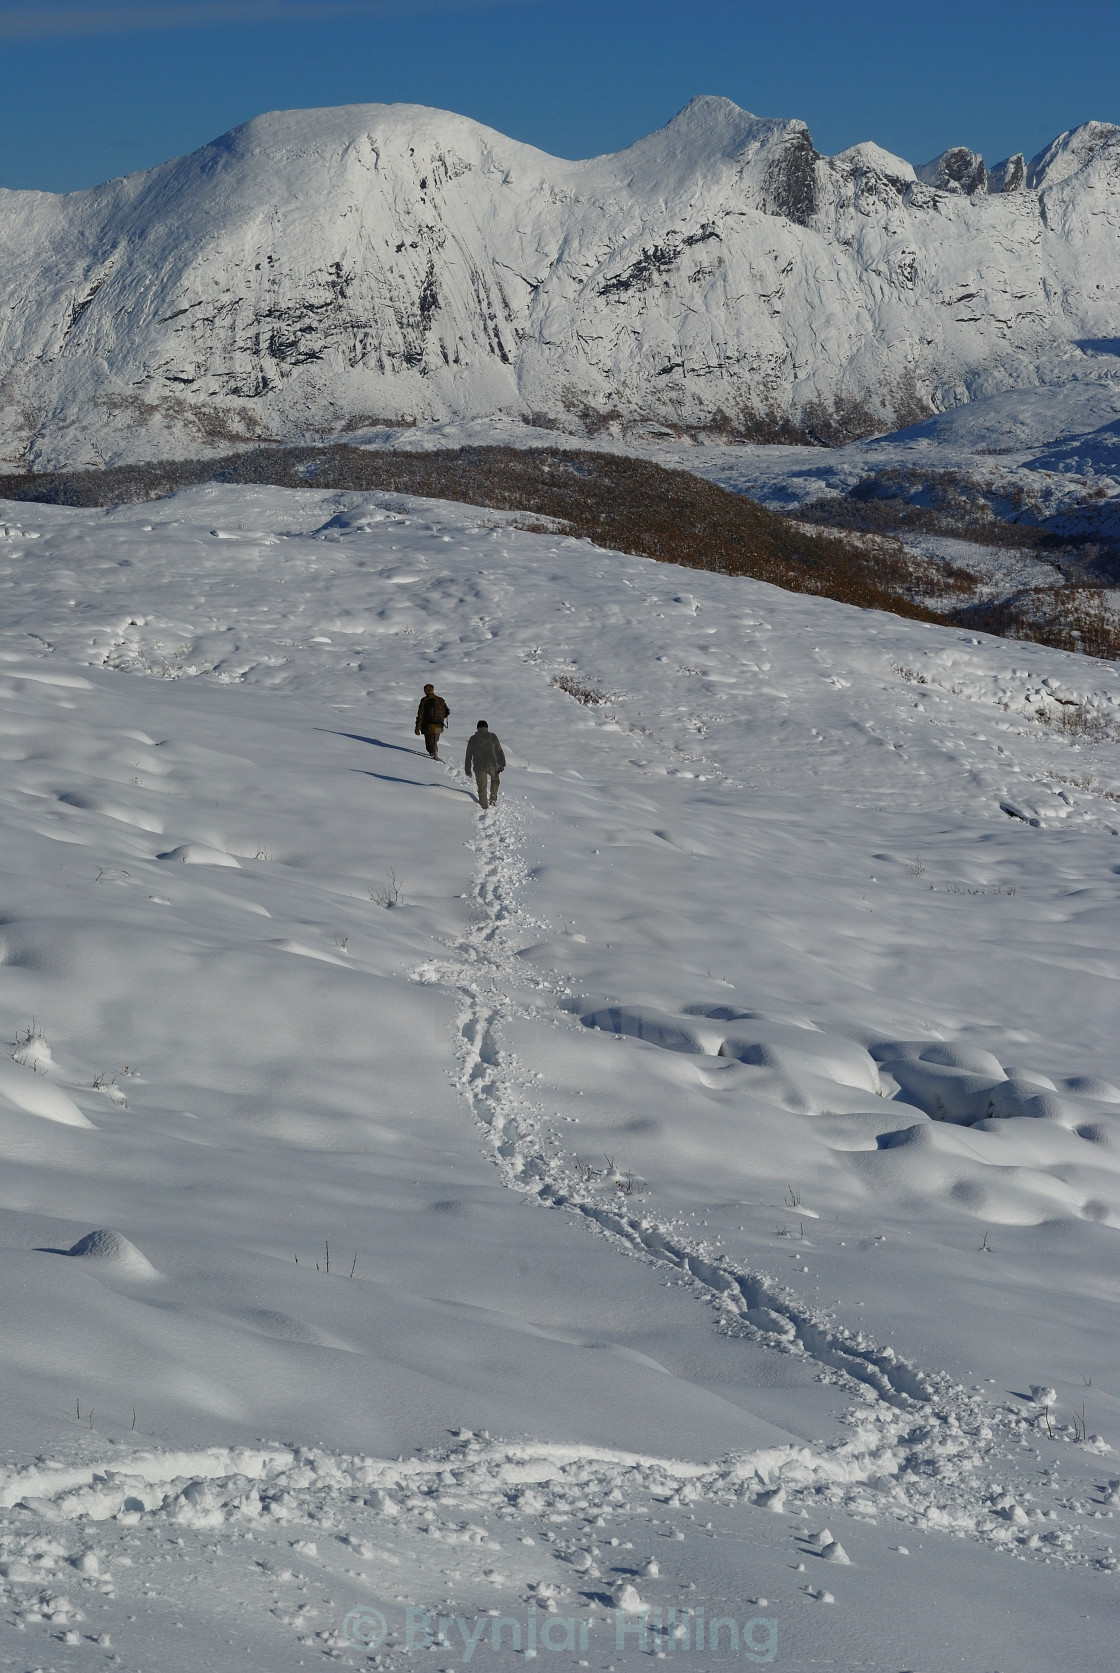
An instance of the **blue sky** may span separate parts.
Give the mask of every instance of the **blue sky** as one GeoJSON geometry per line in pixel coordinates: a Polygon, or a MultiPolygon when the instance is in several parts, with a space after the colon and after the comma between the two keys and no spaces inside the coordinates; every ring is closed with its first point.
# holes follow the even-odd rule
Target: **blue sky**
{"type": "Polygon", "coordinates": [[[0,186],[76,189],[181,154],[265,109],[400,99],[454,109],[546,150],[573,158],[618,148],[658,126],[697,93],[721,93],[761,115],[802,116],[823,152],[870,138],[918,163],[956,142],[979,148],[991,162],[1017,149],[1031,155],[1060,131],[1092,117],[1120,122],[1120,4],[1115,0],[942,1],[938,4],[787,0],[305,0],[0,0],[0,186]]]}

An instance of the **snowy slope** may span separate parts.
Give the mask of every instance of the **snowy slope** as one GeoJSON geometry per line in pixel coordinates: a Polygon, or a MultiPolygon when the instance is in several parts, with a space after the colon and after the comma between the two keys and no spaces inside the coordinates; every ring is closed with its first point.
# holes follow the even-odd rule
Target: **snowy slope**
{"type": "MultiPolygon", "coordinates": [[[[0,644],[0,1025],[2,1399],[0,1651],[13,1666],[172,1668],[367,1665],[361,1632],[386,1620],[380,1666],[416,1666],[424,1621],[447,1620],[442,1665],[514,1666],[509,1619],[545,1653],[621,1668],[664,1643],[616,1642],[618,1606],[696,1639],[700,1609],[750,1629],[754,1658],[794,1669],[845,1654],[847,1666],[1099,1671],[1111,1657],[1119,1416],[1114,1245],[1120,1225],[1120,1064],[1116,1061],[1120,673],[1073,656],[903,621],[512,529],[500,514],[382,496],[206,489],[107,513],[8,505],[0,551],[7,606],[0,644]],[[511,758],[497,814],[479,814],[455,760],[482,713],[511,758]],[[446,764],[429,763],[412,734],[414,703],[431,677],[453,708],[446,764]],[[1099,718],[1106,741],[1079,744],[1038,720],[1073,702],[1099,718]]],[[[702,1666],[734,1662],[727,1631],[702,1666]]]]}
{"type": "Polygon", "coordinates": [[[1025,171],[958,170],[954,153],[921,171],[868,143],[823,159],[802,122],[758,119],[724,99],[699,98],[656,134],[617,154],[577,163],[555,159],[455,115],[413,106],[362,106],[266,114],[183,159],[70,196],[0,193],[0,458],[33,467],[200,451],[237,441],[329,435],[377,424],[508,414],[575,432],[637,424],[831,440],[883,431],[989,393],[1092,375],[1119,332],[1116,299],[1120,130],[1095,122],[1062,136],[1025,171]]]}

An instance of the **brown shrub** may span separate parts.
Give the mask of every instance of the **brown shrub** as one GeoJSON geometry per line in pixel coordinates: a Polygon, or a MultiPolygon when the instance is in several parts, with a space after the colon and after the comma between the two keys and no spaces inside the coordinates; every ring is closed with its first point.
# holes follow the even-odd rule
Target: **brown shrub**
{"type": "Polygon", "coordinates": [[[1013,521],[1014,517],[1030,516],[1023,492],[1018,486],[1000,490],[958,470],[894,467],[878,471],[858,481],[844,495],[832,495],[806,504],[799,513],[805,520],[832,527],[871,532],[897,532],[942,534],[990,545],[1033,547],[1055,545],[1055,537],[1035,520],[1013,521]]]}
{"type": "Polygon", "coordinates": [[[583,706],[602,706],[610,701],[610,694],[591,686],[571,675],[561,674],[554,677],[551,683],[572,697],[583,706]]]}
{"type": "Polygon", "coordinates": [[[952,613],[958,623],[1003,637],[1031,641],[1105,660],[1120,660],[1120,621],[1102,590],[1069,584],[1055,587],[1037,586],[1022,589],[1007,599],[967,606],[952,613]]]}

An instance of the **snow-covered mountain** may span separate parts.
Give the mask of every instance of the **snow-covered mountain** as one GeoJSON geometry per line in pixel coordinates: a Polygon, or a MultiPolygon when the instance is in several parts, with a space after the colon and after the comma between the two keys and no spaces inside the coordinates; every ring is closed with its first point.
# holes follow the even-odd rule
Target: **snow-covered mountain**
{"type": "Polygon", "coordinates": [[[758,119],[724,99],[698,98],[661,130],[619,153],[581,162],[560,161],[464,118],[416,106],[358,106],[266,114],[183,159],[79,193],[0,192],[0,460],[34,467],[205,450],[243,440],[309,438],[394,423],[507,414],[578,432],[637,423],[770,437],[835,439],[883,431],[983,395],[1101,372],[1101,352],[1120,337],[1120,128],[1092,122],[1062,136],[1029,164],[1015,156],[991,168],[962,146],[917,169],[870,143],[822,158],[802,122],[758,119]]]}

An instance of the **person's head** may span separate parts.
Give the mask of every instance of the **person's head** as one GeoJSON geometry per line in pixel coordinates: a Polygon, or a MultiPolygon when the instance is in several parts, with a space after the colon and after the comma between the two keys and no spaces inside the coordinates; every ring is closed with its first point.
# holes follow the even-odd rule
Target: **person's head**
{"type": "Polygon", "coordinates": [[[429,683],[424,686],[424,695],[434,695],[434,685],[429,683]]]}
{"type": "Polygon", "coordinates": [[[477,723],[477,730],[488,730],[488,723],[484,720],[479,720],[477,723]]]}

